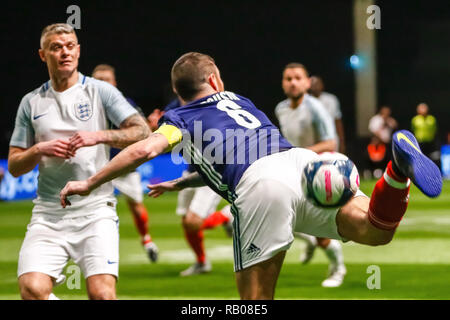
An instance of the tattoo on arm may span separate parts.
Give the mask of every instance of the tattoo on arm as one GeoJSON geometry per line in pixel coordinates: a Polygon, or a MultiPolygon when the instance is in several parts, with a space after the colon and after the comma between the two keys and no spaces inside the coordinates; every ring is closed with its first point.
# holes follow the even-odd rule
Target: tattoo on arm
{"type": "Polygon", "coordinates": [[[199,174],[198,172],[194,172],[184,177],[181,177],[177,179],[173,180],[178,188],[182,189],[190,187],[200,187],[205,185],[205,183],[202,178],[199,174]]]}
{"type": "Polygon", "coordinates": [[[131,144],[144,139],[148,137],[150,133],[150,130],[144,118],[138,114],[134,114],[129,117],[122,122],[119,129],[115,130],[110,130],[104,131],[105,135],[105,143],[117,148],[124,148],[131,144]]]}

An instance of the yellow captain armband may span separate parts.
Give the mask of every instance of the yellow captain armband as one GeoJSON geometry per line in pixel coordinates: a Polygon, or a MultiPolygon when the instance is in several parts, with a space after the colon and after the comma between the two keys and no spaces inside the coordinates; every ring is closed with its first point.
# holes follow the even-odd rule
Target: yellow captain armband
{"type": "Polygon", "coordinates": [[[163,125],[158,128],[154,133],[158,133],[164,135],[162,136],[166,137],[169,143],[169,147],[167,151],[169,151],[177,144],[182,141],[182,133],[180,129],[172,125],[163,124],[163,125]]]}

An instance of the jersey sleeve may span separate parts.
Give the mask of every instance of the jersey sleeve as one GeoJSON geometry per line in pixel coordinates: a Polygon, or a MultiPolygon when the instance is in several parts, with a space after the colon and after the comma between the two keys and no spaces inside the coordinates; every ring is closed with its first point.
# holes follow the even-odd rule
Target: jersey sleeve
{"type": "Polygon", "coordinates": [[[342,113],[341,111],[339,99],[334,95],[332,95],[332,99],[335,106],[335,111],[334,118],[337,119],[342,119],[342,113]]]}
{"type": "Polygon", "coordinates": [[[106,82],[93,79],[92,81],[95,81],[101,100],[106,112],[108,118],[116,127],[120,127],[121,123],[130,116],[134,114],[138,114],[137,110],[131,105],[118,89],[106,82]]]}
{"type": "Polygon", "coordinates": [[[321,104],[318,103],[313,105],[312,111],[313,117],[313,122],[319,136],[320,141],[324,141],[334,139],[337,137],[334,121],[331,116],[321,104]]]}
{"type": "Polygon", "coordinates": [[[19,106],[16,117],[14,130],[10,142],[10,146],[18,147],[26,149],[34,145],[34,129],[31,122],[31,107],[29,101],[29,95],[26,95],[22,100],[19,106]]]}
{"type": "Polygon", "coordinates": [[[180,129],[186,129],[187,127],[185,121],[179,116],[176,111],[172,109],[164,113],[164,114],[160,119],[158,122],[158,125],[161,126],[165,124],[169,124],[174,126],[180,129]]]}

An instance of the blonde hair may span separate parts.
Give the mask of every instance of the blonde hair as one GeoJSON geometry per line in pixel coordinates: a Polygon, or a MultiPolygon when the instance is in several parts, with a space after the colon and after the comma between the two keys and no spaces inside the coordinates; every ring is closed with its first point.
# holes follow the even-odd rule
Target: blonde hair
{"type": "Polygon", "coordinates": [[[113,66],[106,64],[100,64],[96,66],[92,72],[92,76],[94,76],[95,73],[99,71],[111,71],[115,76],[115,68],[113,66]]]}
{"type": "Polygon", "coordinates": [[[62,33],[68,34],[72,34],[76,35],[74,28],[70,25],[65,23],[55,23],[57,24],[52,24],[45,27],[41,33],[40,44],[41,49],[45,48],[44,47],[45,41],[48,36],[54,34],[64,34],[62,33]]]}

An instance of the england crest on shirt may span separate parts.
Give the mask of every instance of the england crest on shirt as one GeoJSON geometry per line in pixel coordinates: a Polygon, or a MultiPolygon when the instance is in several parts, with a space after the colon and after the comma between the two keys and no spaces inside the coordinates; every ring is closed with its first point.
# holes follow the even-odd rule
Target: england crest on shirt
{"type": "Polygon", "coordinates": [[[85,101],[83,102],[79,102],[74,105],[75,110],[75,114],[78,119],[82,121],[86,121],[90,119],[92,117],[93,111],[92,107],[89,101],[85,101]]]}

